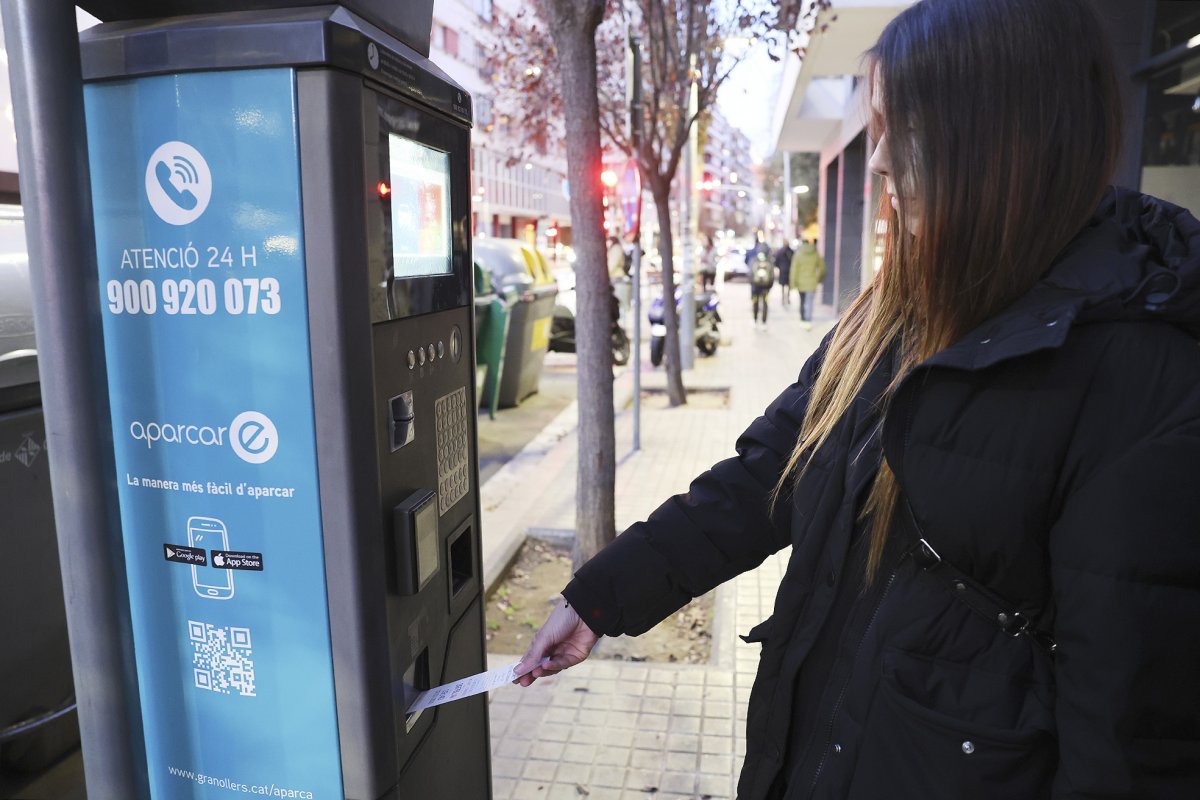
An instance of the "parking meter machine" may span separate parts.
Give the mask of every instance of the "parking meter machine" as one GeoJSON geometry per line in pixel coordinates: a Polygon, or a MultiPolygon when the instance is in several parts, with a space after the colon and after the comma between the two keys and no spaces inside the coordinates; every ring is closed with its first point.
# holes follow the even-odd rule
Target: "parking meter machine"
{"type": "MultiPolygon", "coordinates": [[[[107,23],[85,33],[81,41],[103,322],[119,495],[150,790],[154,798],[286,797],[421,800],[490,797],[486,695],[406,714],[417,692],[485,670],[480,564],[469,206],[470,98],[415,48],[342,6],[319,6],[107,23]]],[[[416,4],[372,3],[377,12],[412,15],[416,4]]]]}

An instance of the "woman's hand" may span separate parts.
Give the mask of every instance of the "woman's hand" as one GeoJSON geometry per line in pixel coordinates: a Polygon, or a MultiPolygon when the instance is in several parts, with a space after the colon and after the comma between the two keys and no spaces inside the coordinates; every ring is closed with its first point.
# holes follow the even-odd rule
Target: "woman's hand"
{"type": "Polygon", "coordinates": [[[562,600],[535,635],[528,649],[515,670],[519,677],[514,682],[528,688],[537,678],[553,675],[586,659],[600,638],[588,627],[566,601],[562,600]]]}

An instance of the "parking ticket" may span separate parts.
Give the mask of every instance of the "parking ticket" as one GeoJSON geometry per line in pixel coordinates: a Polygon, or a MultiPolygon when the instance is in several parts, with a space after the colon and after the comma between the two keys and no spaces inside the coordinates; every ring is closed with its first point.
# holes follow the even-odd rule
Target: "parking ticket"
{"type": "MultiPolygon", "coordinates": [[[[413,701],[406,713],[411,714],[432,707],[493,690],[510,683],[518,677],[516,669],[520,662],[516,662],[509,665],[481,673],[421,692],[413,701]]],[[[541,663],[546,663],[550,658],[544,658],[541,663]]]]}

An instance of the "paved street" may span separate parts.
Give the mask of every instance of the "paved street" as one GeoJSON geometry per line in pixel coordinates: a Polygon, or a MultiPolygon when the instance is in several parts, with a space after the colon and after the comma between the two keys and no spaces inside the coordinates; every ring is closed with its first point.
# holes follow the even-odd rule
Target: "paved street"
{"type": "MultiPolygon", "coordinates": [[[[744,747],[745,708],[758,657],[758,646],[741,643],[736,636],[767,616],[786,561],[781,554],[716,591],[712,662],[707,665],[653,665],[593,660],[526,689],[508,686],[490,696],[495,800],[678,798],[733,798],[744,747]]],[[[620,528],[642,518],[669,495],[685,490],[693,476],[730,454],[737,436],[793,378],[833,321],[826,311],[813,331],[802,330],[796,305],[782,309],[777,288],[773,293],[769,328],[755,331],[750,318],[748,285],[736,282],[721,288],[724,342],[715,358],[699,359],[684,381],[690,389],[729,390],[729,408],[716,409],[706,402],[675,410],[644,408],[642,415],[642,451],[632,454],[631,372],[617,380],[617,519],[620,528]]],[[[573,529],[576,446],[572,405],[483,487],[485,579],[493,581],[527,530],[573,529]]],[[[646,361],[643,386],[652,389],[664,386],[662,370],[653,370],[646,361]]],[[[520,654],[489,655],[493,667],[514,660],[520,654]]]]}
{"type": "Polygon", "coordinates": [[[576,356],[572,354],[551,352],[547,354],[537,393],[523,401],[517,408],[499,410],[493,419],[485,410],[478,415],[478,443],[481,483],[485,483],[546,427],[559,413],[572,404],[577,394],[576,379],[576,356]]]}

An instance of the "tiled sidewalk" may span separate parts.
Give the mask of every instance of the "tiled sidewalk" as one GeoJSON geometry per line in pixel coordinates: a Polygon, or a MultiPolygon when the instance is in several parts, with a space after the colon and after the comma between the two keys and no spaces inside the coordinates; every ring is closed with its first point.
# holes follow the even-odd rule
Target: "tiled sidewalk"
{"type": "MultiPolygon", "coordinates": [[[[494,800],[630,800],[634,798],[733,798],[745,746],[745,709],[758,659],[758,646],[741,643],[737,637],[769,614],[789,551],[782,551],[756,569],[717,589],[712,660],[708,665],[649,665],[591,659],[556,677],[540,680],[527,690],[511,685],[491,694],[494,800]]],[[[731,453],[736,437],[794,377],[833,321],[825,318],[812,332],[801,329],[796,305],[782,309],[777,289],[771,299],[773,316],[766,331],[755,330],[750,320],[748,286],[733,284],[721,289],[724,343],[715,358],[699,358],[684,382],[690,388],[729,388],[729,408],[642,409],[642,451],[629,454],[632,420],[628,409],[618,415],[617,521],[622,527],[642,518],[667,497],[686,489],[692,477],[731,453]]],[[[504,503],[523,509],[522,522],[527,528],[573,529],[576,439],[569,432],[543,456],[555,465],[554,480],[532,496],[514,495],[504,503]]],[[[663,386],[662,370],[652,371],[647,363],[643,383],[646,388],[663,386]]],[[[515,661],[515,655],[490,656],[493,666],[515,661]]],[[[488,535],[488,514],[485,510],[483,532],[488,535]]],[[[513,506],[491,512],[513,514],[513,506]]]]}

